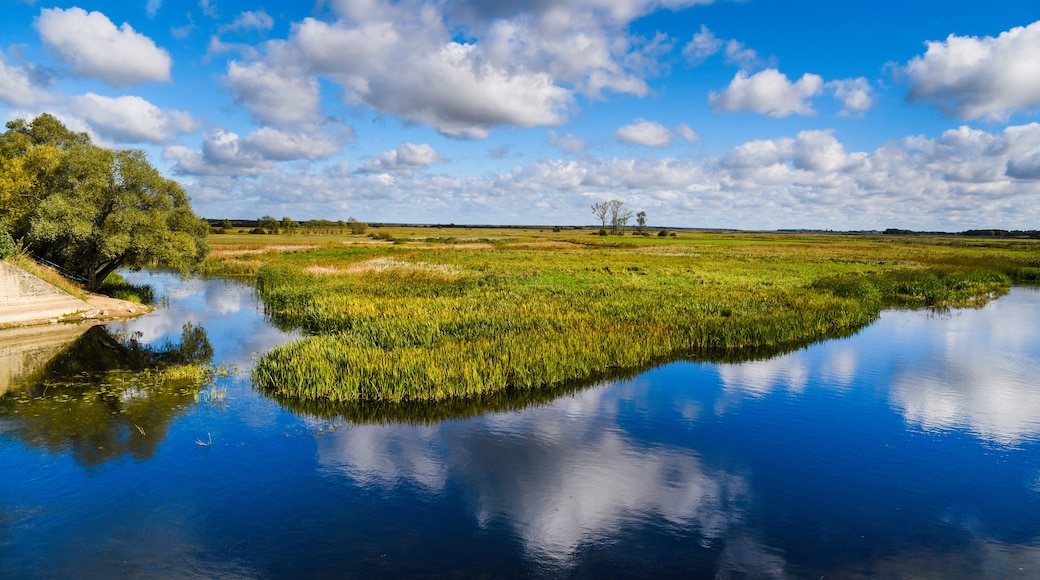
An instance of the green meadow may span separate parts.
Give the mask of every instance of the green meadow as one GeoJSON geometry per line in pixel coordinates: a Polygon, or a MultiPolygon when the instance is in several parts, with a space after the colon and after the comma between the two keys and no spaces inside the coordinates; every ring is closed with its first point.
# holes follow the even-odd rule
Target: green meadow
{"type": "Polygon", "coordinates": [[[1012,283],[1040,281],[1040,246],[1031,241],[895,236],[683,232],[676,236],[599,236],[583,230],[379,228],[364,236],[212,235],[213,252],[205,267],[210,274],[254,278],[262,301],[277,324],[304,329],[309,336],[263,354],[253,373],[257,387],[281,400],[320,403],[394,404],[484,398],[505,392],[553,391],[677,359],[738,360],[779,352],[825,338],[851,334],[874,320],[885,307],[949,308],[978,306],[1006,292],[1012,283]]]}

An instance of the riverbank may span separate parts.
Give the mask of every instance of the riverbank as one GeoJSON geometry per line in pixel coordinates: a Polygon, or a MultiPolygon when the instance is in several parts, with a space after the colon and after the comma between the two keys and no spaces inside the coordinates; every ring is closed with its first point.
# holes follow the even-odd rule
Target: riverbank
{"type": "Polygon", "coordinates": [[[83,298],[74,296],[30,272],[12,263],[0,260],[0,329],[82,321],[107,322],[132,318],[151,311],[149,306],[101,295],[83,293],[83,298]]]}

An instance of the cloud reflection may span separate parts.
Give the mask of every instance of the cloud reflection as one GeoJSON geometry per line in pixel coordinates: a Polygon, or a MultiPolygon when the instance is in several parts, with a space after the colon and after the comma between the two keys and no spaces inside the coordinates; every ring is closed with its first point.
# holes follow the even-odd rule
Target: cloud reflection
{"type": "MultiPolygon", "coordinates": [[[[646,446],[620,428],[615,419],[619,400],[625,398],[625,389],[597,388],[564,398],[551,405],[459,423],[447,422],[430,428],[401,425],[356,425],[318,438],[318,456],[322,467],[347,476],[363,485],[415,485],[430,493],[442,492],[450,479],[460,482],[471,492],[473,515],[482,527],[504,520],[520,538],[530,559],[567,567],[581,547],[610,539],[628,527],[644,525],[698,530],[703,544],[712,545],[743,520],[749,493],[746,478],[709,467],[691,450],[672,446],[646,446]]],[[[770,569],[783,563],[769,562],[770,569]]]]}
{"type": "Polygon", "coordinates": [[[1040,436],[1040,351],[1040,329],[1025,311],[1035,306],[1040,293],[1037,289],[1016,288],[1012,295],[998,300],[981,310],[959,312],[944,320],[917,319],[906,322],[906,333],[919,344],[916,356],[898,358],[892,375],[891,402],[902,411],[908,423],[930,431],[965,429],[984,439],[1004,445],[1012,445],[1040,436]],[[936,330],[924,331],[924,324],[936,330]]]}

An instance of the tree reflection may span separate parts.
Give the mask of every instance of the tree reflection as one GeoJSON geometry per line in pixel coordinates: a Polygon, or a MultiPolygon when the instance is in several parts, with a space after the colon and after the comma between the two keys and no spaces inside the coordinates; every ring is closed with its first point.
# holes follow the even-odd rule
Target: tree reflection
{"type": "Polygon", "coordinates": [[[189,323],[184,325],[179,342],[168,342],[155,346],[141,344],[137,335],[112,335],[103,325],[91,328],[30,378],[21,389],[0,397],[0,431],[17,438],[31,446],[44,448],[51,452],[69,451],[78,462],[85,465],[96,465],[125,454],[139,461],[150,458],[164,439],[173,420],[193,402],[199,390],[209,379],[207,365],[214,354],[204,327],[189,323]]]}

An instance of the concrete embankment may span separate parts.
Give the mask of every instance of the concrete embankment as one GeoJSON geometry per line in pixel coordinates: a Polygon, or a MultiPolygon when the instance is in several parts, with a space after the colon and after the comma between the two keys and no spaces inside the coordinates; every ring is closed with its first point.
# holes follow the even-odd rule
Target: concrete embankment
{"type": "Polygon", "coordinates": [[[92,308],[86,301],[73,297],[36,276],[4,261],[0,261],[0,327],[60,320],[70,315],[89,312],[92,308]]]}
{"type": "Polygon", "coordinates": [[[85,300],[77,298],[48,283],[42,279],[6,261],[0,260],[0,328],[84,320],[112,320],[133,317],[149,311],[150,307],[102,296],[92,296],[85,300]]]}

